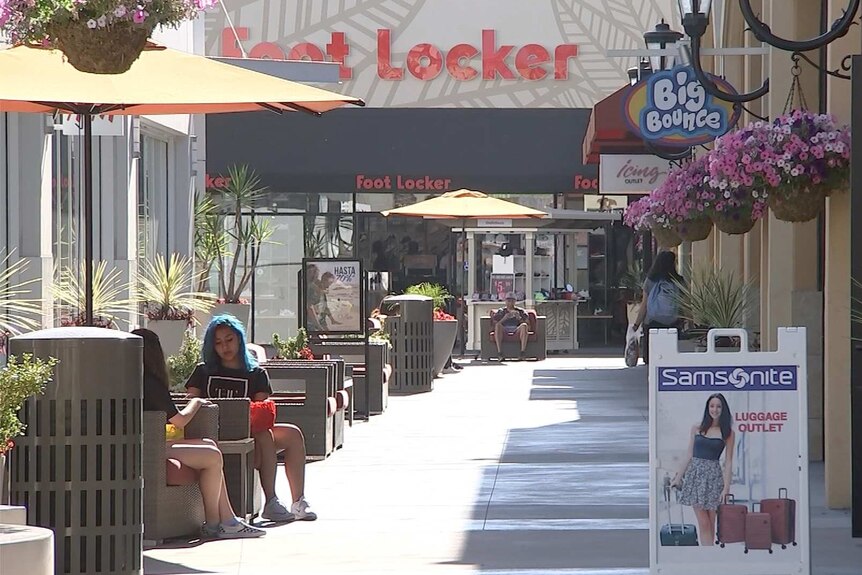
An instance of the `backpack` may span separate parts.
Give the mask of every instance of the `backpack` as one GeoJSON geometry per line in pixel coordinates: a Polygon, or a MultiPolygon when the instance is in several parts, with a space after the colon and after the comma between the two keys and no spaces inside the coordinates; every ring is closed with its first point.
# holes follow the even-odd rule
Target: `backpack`
{"type": "Polygon", "coordinates": [[[675,284],[668,280],[660,280],[654,284],[648,295],[647,304],[647,318],[650,322],[654,322],[666,325],[672,325],[678,321],[677,288],[675,284]]]}

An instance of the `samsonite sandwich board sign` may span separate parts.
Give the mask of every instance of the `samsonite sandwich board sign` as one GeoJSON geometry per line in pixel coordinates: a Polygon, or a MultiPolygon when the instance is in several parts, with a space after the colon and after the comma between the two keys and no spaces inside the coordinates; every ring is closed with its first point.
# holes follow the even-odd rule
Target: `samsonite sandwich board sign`
{"type": "Polygon", "coordinates": [[[805,328],[779,328],[777,352],[750,352],[745,330],[714,329],[709,332],[706,352],[679,353],[676,329],[650,331],[649,395],[650,415],[650,573],[654,575],[692,575],[711,565],[726,575],[810,575],[809,531],[806,333],[805,328]],[[716,350],[716,338],[729,338],[738,343],[740,351],[716,350]],[[719,508],[725,493],[732,495],[732,503],[745,506],[744,512],[738,507],[719,508]]]}

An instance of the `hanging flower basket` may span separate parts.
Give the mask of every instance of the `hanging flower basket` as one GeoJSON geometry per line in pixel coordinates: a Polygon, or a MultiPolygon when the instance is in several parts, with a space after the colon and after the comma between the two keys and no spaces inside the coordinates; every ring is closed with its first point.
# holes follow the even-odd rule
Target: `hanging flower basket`
{"type": "Polygon", "coordinates": [[[779,192],[770,194],[767,200],[769,207],[777,219],[789,222],[806,222],[815,218],[823,209],[825,205],[826,189],[821,186],[801,187],[793,185],[792,189],[785,187],[779,192]]]}
{"type": "Polygon", "coordinates": [[[711,218],[716,228],[721,232],[732,235],[741,235],[750,231],[753,227],[756,221],[752,215],[744,211],[735,210],[728,212],[712,212],[711,218]]]}
{"type": "Polygon", "coordinates": [[[92,29],[88,27],[87,22],[80,20],[71,20],[60,24],[53,24],[50,28],[51,35],[55,38],[55,44],[64,54],[71,65],[80,71],[98,74],[120,74],[126,72],[140,55],[145,47],[154,27],[137,25],[127,21],[116,22],[110,27],[92,29]]]}
{"type": "Polygon", "coordinates": [[[675,229],[657,226],[650,229],[659,247],[666,248],[672,248],[678,246],[682,243],[682,239],[675,229]]]}
{"type": "Polygon", "coordinates": [[[712,220],[708,217],[702,217],[680,222],[676,227],[676,231],[682,240],[693,242],[697,241],[701,241],[707,238],[712,230],[713,226],[712,220]]]}
{"type": "Polygon", "coordinates": [[[147,40],[156,28],[168,26],[175,28],[184,22],[193,20],[203,11],[216,5],[215,0],[45,0],[0,0],[0,32],[14,44],[34,44],[60,49],[73,67],[81,71],[102,74],[120,74],[127,71],[145,48],[147,40]]]}

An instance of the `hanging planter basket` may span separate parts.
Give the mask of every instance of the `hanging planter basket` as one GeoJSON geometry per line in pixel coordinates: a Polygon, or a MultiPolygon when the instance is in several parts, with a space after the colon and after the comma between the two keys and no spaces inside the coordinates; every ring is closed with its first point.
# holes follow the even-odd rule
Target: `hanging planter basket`
{"type": "Polygon", "coordinates": [[[682,239],[675,229],[656,226],[651,228],[651,232],[660,248],[672,248],[682,244],[682,239]]]}
{"type": "Polygon", "coordinates": [[[716,228],[721,232],[732,235],[741,235],[747,233],[753,228],[755,221],[749,213],[736,211],[732,213],[716,212],[710,216],[716,228]]]}
{"type": "Polygon", "coordinates": [[[50,34],[54,39],[54,45],[63,52],[70,64],[79,71],[100,74],[120,74],[126,72],[143,51],[152,32],[152,27],[139,25],[128,22],[118,22],[108,27],[89,29],[86,21],[78,20],[50,25],[50,34]]]}
{"type": "Polygon", "coordinates": [[[682,240],[693,242],[701,241],[707,238],[712,230],[713,226],[712,220],[708,217],[704,216],[679,223],[676,227],[676,231],[682,240]]]}
{"type": "Polygon", "coordinates": [[[821,186],[807,188],[784,188],[780,193],[776,192],[771,193],[767,199],[768,205],[777,219],[788,222],[798,223],[812,220],[823,210],[825,203],[826,189],[821,186]]]}

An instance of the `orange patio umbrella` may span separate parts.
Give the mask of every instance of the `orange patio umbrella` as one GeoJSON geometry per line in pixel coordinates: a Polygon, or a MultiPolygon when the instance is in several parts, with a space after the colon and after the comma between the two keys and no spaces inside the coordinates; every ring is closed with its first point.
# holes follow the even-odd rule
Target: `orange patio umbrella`
{"type": "Polygon", "coordinates": [[[6,80],[0,84],[0,112],[70,113],[82,116],[84,140],[85,291],[86,323],[92,326],[93,221],[92,204],[92,118],[96,115],[208,114],[265,110],[274,112],[301,111],[318,115],[347,104],[365,105],[361,99],[277,78],[202,57],[149,44],[127,72],[120,74],[92,74],[79,71],[66,62],[60,51],[33,46],[20,46],[0,51],[0,77],[6,80]]]}
{"type": "MultiPolygon", "coordinates": [[[[440,196],[409,205],[382,212],[383,216],[405,216],[432,219],[462,219],[462,262],[466,262],[466,220],[483,219],[518,219],[543,218],[547,216],[545,212],[493,197],[478,191],[463,189],[445,193],[440,196]]],[[[462,281],[465,292],[462,302],[466,302],[467,276],[467,265],[463,269],[462,281]]],[[[466,342],[462,329],[461,340],[461,357],[465,354],[466,342]]]]}

